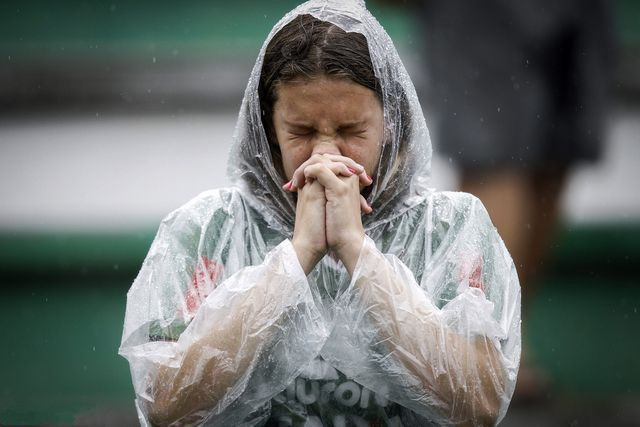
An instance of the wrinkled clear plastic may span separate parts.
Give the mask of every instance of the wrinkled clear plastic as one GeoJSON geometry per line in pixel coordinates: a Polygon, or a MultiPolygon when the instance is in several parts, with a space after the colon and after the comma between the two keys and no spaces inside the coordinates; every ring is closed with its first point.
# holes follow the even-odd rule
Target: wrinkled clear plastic
{"type": "Polygon", "coordinates": [[[428,188],[431,153],[429,136],[415,90],[388,35],[364,7],[363,1],[310,1],[290,12],[275,26],[265,42],[251,74],[239,116],[229,162],[232,187],[205,192],[165,217],[140,272],[129,292],[120,354],[129,360],[140,420],[143,425],[262,425],[271,420],[281,425],[360,425],[373,422],[385,425],[423,425],[494,424],[504,417],[514,388],[520,354],[520,288],[513,263],[481,203],[469,194],[436,192],[428,188]],[[367,38],[376,75],[381,82],[385,124],[384,146],[368,201],[375,211],[362,217],[366,236],[353,276],[328,254],[308,276],[304,275],[290,241],[295,219],[295,199],[281,188],[283,180],[273,165],[260,114],[257,89],[265,47],[275,33],[298,14],[309,14],[367,38]]]}

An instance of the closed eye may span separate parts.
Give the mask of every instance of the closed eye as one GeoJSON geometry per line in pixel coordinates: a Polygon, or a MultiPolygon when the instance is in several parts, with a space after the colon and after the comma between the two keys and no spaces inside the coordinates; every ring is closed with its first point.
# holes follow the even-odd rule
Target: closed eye
{"type": "Polygon", "coordinates": [[[312,128],[303,126],[292,126],[287,129],[289,134],[299,136],[307,136],[313,133],[315,131],[312,128]]]}
{"type": "Polygon", "coordinates": [[[307,138],[313,135],[313,131],[288,131],[289,135],[291,139],[302,138],[307,138]]]}
{"type": "Polygon", "coordinates": [[[346,128],[341,130],[340,129],[340,133],[346,136],[355,137],[359,137],[363,138],[366,137],[367,133],[367,129],[365,128],[346,128]]]}
{"type": "Polygon", "coordinates": [[[339,132],[350,133],[361,133],[366,131],[368,127],[365,121],[355,121],[353,122],[349,122],[345,123],[341,126],[338,129],[339,132]]]}

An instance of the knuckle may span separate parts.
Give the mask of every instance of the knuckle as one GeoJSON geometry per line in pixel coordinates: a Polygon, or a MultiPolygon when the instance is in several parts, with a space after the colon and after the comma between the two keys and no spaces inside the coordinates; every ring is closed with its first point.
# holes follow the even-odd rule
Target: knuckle
{"type": "Polygon", "coordinates": [[[314,162],[320,162],[324,160],[324,155],[322,154],[316,153],[314,154],[313,154],[309,160],[313,161],[314,162]]]}
{"type": "Polygon", "coordinates": [[[317,173],[319,169],[320,165],[318,164],[311,164],[305,168],[303,172],[305,176],[313,175],[317,173]]]}
{"type": "Polygon", "coordinates": [[[335,191],[338,196],[347,196],[349,192],[349,186],[344,183],[341,182],[340,184],[336,185],[335,191]]]}

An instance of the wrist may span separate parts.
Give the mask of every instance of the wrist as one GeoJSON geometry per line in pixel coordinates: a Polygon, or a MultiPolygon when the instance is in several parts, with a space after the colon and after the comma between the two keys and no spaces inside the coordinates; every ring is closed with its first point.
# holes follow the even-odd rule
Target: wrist
{"type": "Polygon", "coordinates": [[[360,253],[364,240],[364,233],[352,236],[347,236],[342,243],[338,245],[334,248],[335,252],[344,265],[350,275],[353,275],[360,253]]]}
{"type": "Polygon", "coordinates": [[[312,271],[315,266],[324,255],[320,250],[314,249],[312,245],[298,239],[294,236],[292,243],[293,247],[298,259],[298,261],[304,272],[306,276],[312,271]]]}

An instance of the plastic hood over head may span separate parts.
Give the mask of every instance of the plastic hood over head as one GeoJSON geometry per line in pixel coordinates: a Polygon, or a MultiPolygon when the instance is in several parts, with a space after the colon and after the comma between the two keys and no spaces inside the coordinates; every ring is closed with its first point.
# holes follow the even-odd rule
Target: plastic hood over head
{"type": "Polygon", "coordinates": [[[267,46],[276,33],[297,16],[307,14],[335,25],[347,32],[357,32],[366,37],[373,68],[380,85],[384,112],[384,137],[381,155],[368,201],[374,209],[373,213],[362,218],[365,228],[391,219],[420,202],[427,188],[430,171],[431,147],[429,135],[414,87],[389,36],[378,22],[364,6],[364,1],[316,0],[304,3],[284,16],[274,27],[263,44],[249,80],[245,93],[234,137],[234,145],[230,154],[228,174],[234,184],[239,186],[250,204],[264,212],[271,226],[290,234],[293,229],[296,203],[292,193],[280,191],[286,179],[279,174],[274,165],[265,131],[262,125],[258,89],[263,60],[267,46]]]}

